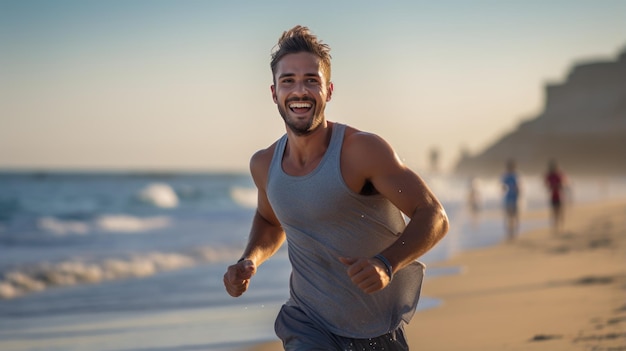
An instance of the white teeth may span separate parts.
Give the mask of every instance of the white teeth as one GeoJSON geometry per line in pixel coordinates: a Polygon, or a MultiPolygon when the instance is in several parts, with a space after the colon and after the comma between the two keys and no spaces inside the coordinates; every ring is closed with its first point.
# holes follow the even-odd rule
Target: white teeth
{"type": "Polygon", "coordinates": [[[291,108],[310,108],[311,106],[311,104],[309,103],[293,103],[288,106],[291,108]]]}

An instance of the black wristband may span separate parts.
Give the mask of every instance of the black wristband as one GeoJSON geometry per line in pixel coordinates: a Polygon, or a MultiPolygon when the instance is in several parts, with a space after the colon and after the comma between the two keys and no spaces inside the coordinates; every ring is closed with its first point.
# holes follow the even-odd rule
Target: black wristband
{"type": "Polygon", "coordinates": [[[241,258],[236,262],[239,263],[247,259],[246,257],[243,257],[241,258]]]}
{"type": "Polygon", "coordinates": [[[393,270],[392,266],[388,260],[382,254],[378,254],[373,257],[379,260],[385,265],[390,281],[390,283],[393,277],[393,270]]]}

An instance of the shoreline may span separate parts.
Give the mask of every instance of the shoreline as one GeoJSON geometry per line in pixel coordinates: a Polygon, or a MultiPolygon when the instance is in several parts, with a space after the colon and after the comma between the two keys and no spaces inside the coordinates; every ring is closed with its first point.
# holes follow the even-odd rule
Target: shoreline
{"type": "MultiPolygon", "coordinates": [[[[429,267],[462,267],[459,274],[426,278],[421,296],[437,298],[442,302],[436,307],[418,311],[405,329],[410,349],[423,350],[452,350],[457,349],[482,351],[521,350],[557,351],[562,350],[626,350],[626,278],[626,198],[580,204],[574,204],[566,208],[564,228],[558,236],[554,234],[549,226],[522,233],[512,242],[504,241],[495,245],[463,251],[444,261],[429,264],[429,267]]],[[[240,351],[266,351],[283,349],[279,340],[252,345],[240,351]]],[[[540,218],[548,219],[548,210],[521,213],[521,221],[540,218]]]]}

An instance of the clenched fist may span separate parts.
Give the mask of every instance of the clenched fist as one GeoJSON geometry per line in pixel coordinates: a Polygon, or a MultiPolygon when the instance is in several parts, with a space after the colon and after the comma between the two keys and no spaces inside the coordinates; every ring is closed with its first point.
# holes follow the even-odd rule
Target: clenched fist
{"type": "Polygon", "coordinates": [[[340,257],[339,259],[343,264],[347,266],[347,272],[353,283],[365,293],[370,294],[381,290],[387,286],[390,282],[390,278],[383,263],[375,258],[350,258],[340,257]]]}
{"type": "Polygon", "coordinates": [[[247,290],[252,276],[256,273],[256,266],[252,260],[246,259],[228,267],[223,279],[226,290],[231,297],[239,297],[247,290]]]}

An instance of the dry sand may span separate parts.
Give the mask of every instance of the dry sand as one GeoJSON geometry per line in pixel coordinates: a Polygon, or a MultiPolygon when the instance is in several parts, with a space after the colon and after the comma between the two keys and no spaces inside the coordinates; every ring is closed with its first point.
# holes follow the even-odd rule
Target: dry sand
{"type": "MultiPolygon", "coordinates": [[[[424,285],[423,295],[440,298],[443,302],[441,306],[417,313],[406,329],[411,350],[443,350],[487,351],[514,350],[576,350],[611,351],[626,350],[626,200],[573,206],[566,213],[565,227],[561,234],[555,235],[547,228],[526,233],[515,241],[487,248],[464,252],[450,260],[436,265],[462,267],[462,274],[427,279],[424,285]]],[[[282,350],[280,342],[270,342],[247,349],[253,351],[282,350]]],[[[546,217],[546,213],[528,214],[546,217]]]]}

